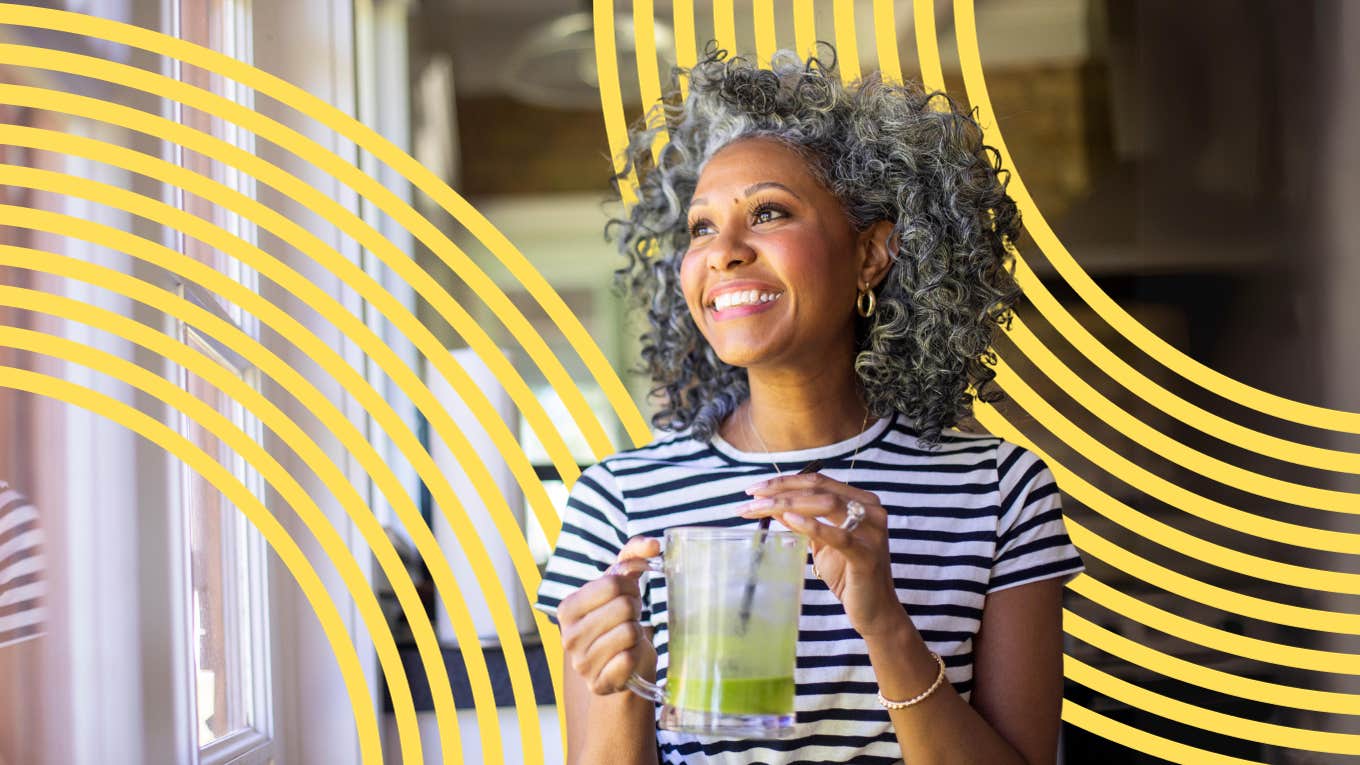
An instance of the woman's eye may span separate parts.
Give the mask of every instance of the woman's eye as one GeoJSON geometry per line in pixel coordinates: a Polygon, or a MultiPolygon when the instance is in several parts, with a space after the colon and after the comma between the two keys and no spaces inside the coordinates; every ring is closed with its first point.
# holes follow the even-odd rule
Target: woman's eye
{"type": "Polygon", "coordinates": [[[763,206],[756,209],[753,213],[753,221],[755,224],[766,223],[785,216],[784,211],[774,206],[763,206]]]}
{"type": "Polygon", "coordinates": [[[689,230],[690,235],[692,238],[705,235],[710,232],[710,226],[708,222],[704,220],[699,220],[691,224],[689,230]]]}

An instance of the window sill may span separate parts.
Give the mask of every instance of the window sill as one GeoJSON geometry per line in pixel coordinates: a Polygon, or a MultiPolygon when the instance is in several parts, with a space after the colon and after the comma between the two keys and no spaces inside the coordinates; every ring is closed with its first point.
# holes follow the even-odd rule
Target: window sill
{"type": "Polygon", "coordinates": [[[228,734],[200,748],[199,765],[263,765],[269,761],[272,747],[270,738],[262,733],[252,729],[243,729],[228,734]]]}

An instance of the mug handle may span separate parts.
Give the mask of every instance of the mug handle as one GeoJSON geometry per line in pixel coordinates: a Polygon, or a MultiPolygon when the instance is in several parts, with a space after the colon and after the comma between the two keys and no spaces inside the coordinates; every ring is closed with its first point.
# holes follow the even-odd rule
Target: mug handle
{"type": "MultiPolygon", "coordinates": [[[[664,686],[647,680],[633,671],[626,682],[626,688],[641,697],[658,704],[665,703],[664,686]]],[[[664,572],[664,562],[662,554],[644,559],[647,565],[641,574],[648,575],[664,572]]],[[[620,566],[628,561],[624,561],[615,564],[608,569],[608,574],[617,574],[620,566]]]]}
{"type": "Polygon", "coordinates": [[[630,675],[626,682],[626,688],[639,696],[658,704],[665,703],[664,687],[659,684],[646,680],[635,672],[630,675]]]}

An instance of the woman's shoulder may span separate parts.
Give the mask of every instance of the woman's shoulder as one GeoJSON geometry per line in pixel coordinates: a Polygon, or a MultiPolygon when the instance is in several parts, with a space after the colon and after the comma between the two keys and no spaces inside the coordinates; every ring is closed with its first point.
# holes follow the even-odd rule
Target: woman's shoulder
{"type": "Polygon", "coordinates": [[[712,458],[712,450],[709,445],[694,438],[690,431],[686,430],[677,432],[662,431],[654,432],[654,439],[645,445],[622,450],[601,460],[595,467],[617,477],[652,471],[678,465],[686,466],[712,458]]]}
{"type": "Polygon", "coordinates": [[[887,469],[898,468],[909,472],[938,471],[952,473],[966,472],[985,475],[995,490],[1004,491],[1008,485],[1041,477],[1051,480],[1051,475],[1042,455],[1026,445],[1013,442],[987,432],[974,424],[970,427],[945,429],[934,444],[927,444],[908,426],[893,427],[878,444],[883,461],[874,463],[887,469]]]}
{"type": "Polygon", "coordinates": [[[893,417],[891,425],[880,440],[879,446],[889,451],[906,456],[946,459],[970,455],[991,455],[1000,450],[1016,447],[1012,444],[988,432],[975,423],[962,423],[957,427],[942,430],[934,443],[928,443],[917,429],[902,416],[893,417]]]}

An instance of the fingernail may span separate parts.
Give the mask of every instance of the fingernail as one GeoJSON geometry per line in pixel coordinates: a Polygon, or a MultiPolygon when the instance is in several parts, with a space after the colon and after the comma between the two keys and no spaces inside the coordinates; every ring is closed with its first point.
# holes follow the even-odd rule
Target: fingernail
{"type": "Polygon", "coordinates": [[[746,491],[746,493],[753,494],[767,486],[771,481],[767,479],[768,480],[763,480],[751,485],[746,491]]]}
{"type": "Polygon", "coordinates": [[[737,508],[738,514],[756,513],[767,509],[773,506],[774,502],[772,499],[764,498],[750,501],[741,505],[737,508]]]}

